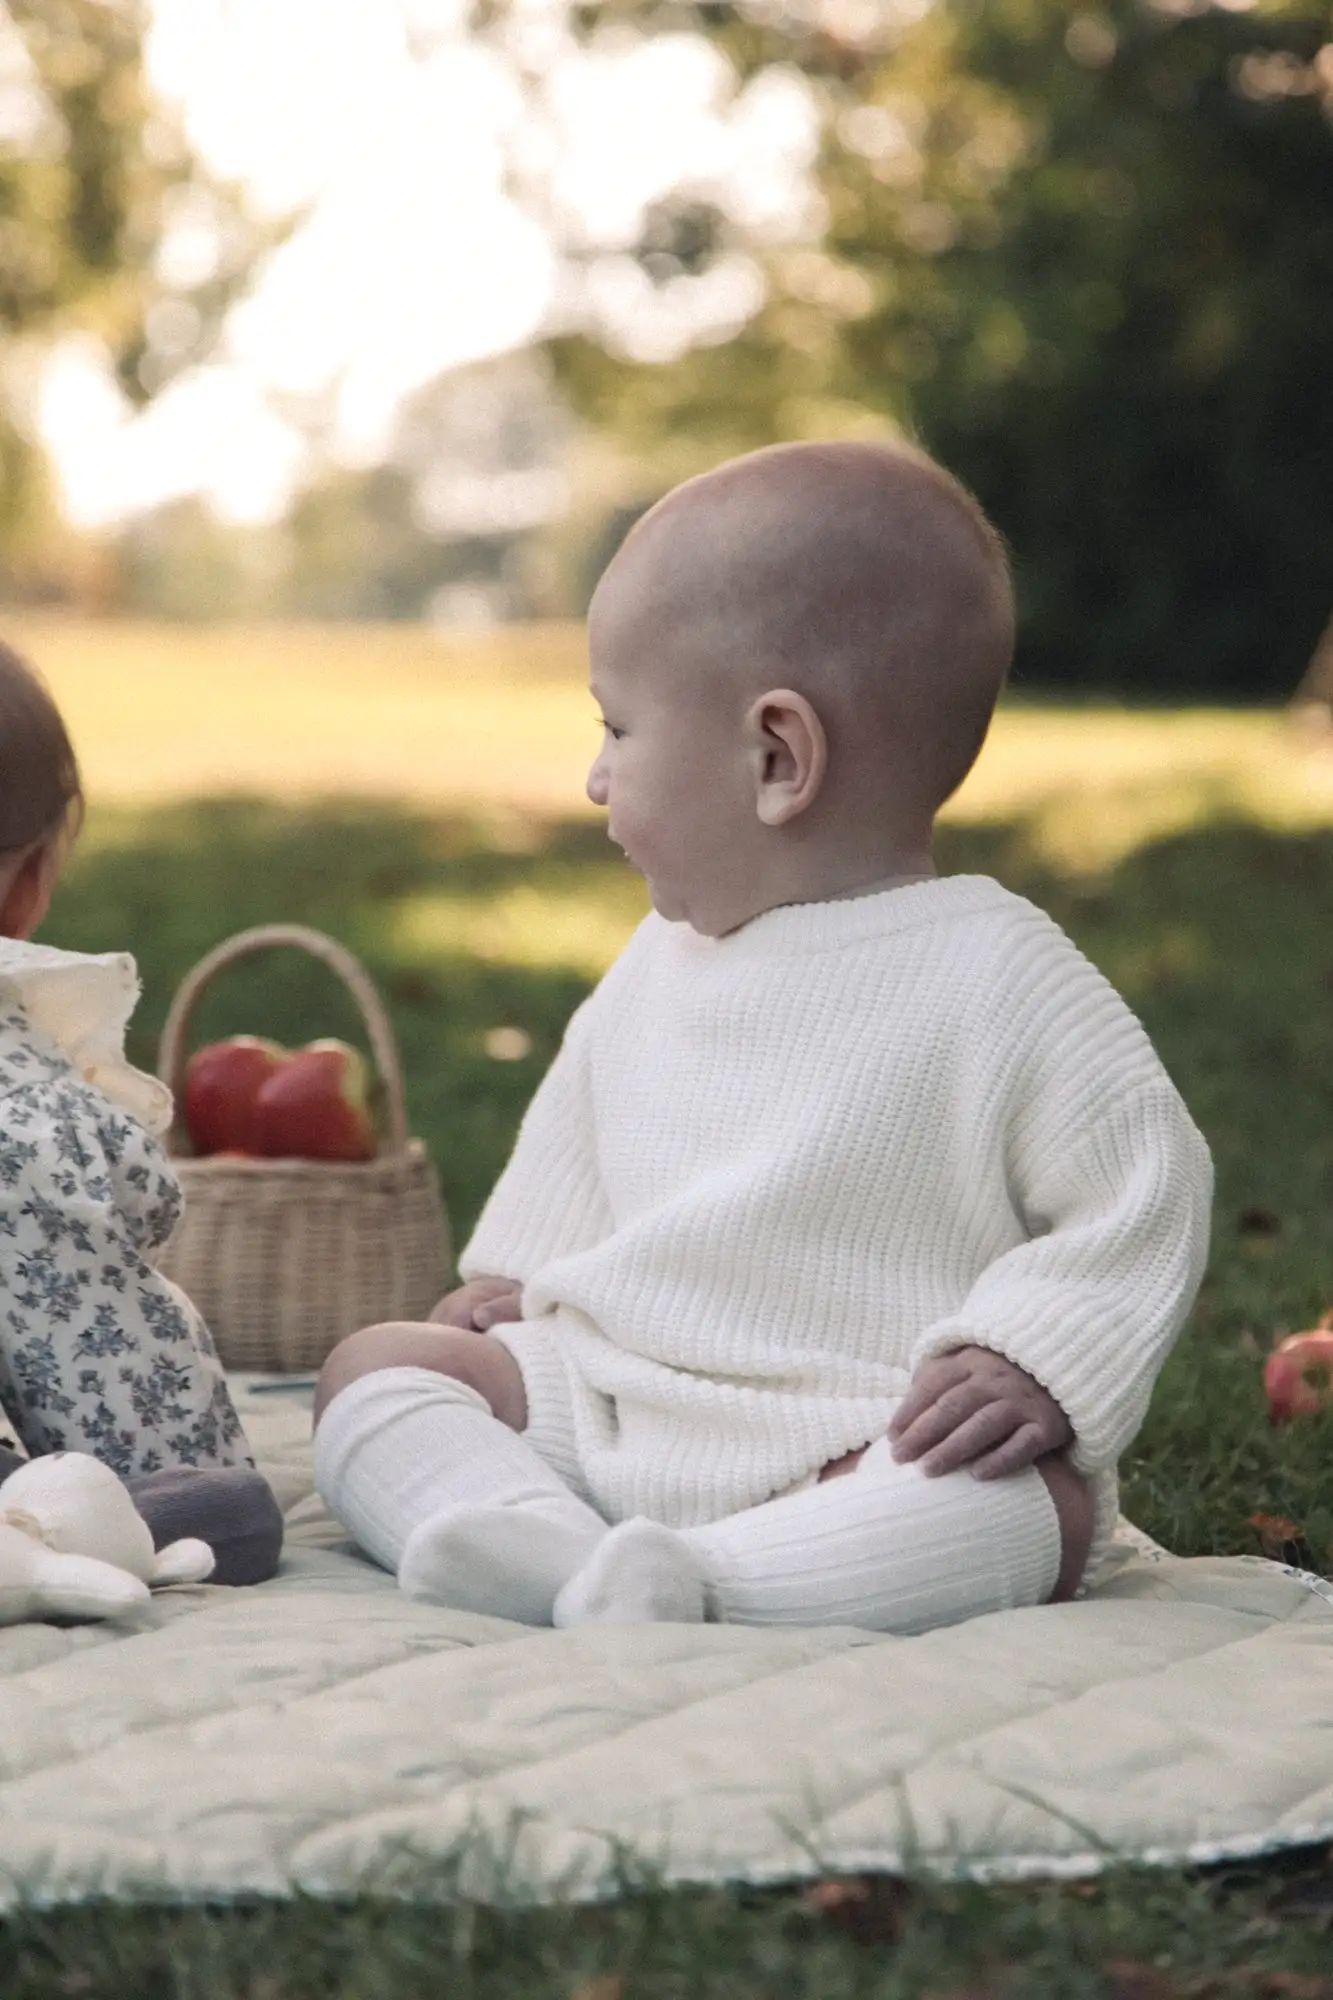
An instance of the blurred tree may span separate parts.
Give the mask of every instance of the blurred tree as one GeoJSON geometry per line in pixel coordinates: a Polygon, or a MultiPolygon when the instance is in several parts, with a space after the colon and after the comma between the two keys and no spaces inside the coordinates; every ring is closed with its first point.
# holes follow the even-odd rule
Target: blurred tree
{"type": "Polygon", "coordinates": [[[139,0],[0,0],[0,529],[0,587],[61,594],[77,540],[58,524],[37,434],[35,408],[42,369],[55,341],[79,331],[102,343],[129,398],[140,403],[212,349],[226,309],[263,248],[280,233],[251,223],[232,194],[204,173],[165,111],[148,98],[141,61],[145,11],[139,0]]]}
{"type": "MultiPolygon", "coordinates": [[[[512,353],[457,368],[421,386],[403,401],[382,464],[352,467],[335,462],[328,445],[285,519],[262,525],[227,524],[197,497],[175,502],[129,520],[118,541],[126,604],[149,615],[188,619],[283,617],[341,620],[460,619],[485,622],[545,616],[571,607],[553,600],[545,536],[565,499],[561,462],[567,426],[550,393],[549,366],[539,354],[512,353]]],[[[304,412],[312,430],[321,412],[304,412]]]]}
{"type": "MultiPolygon", "coordinates": [[[[1021,605],[1020,679],[1137,690],[1273,696],[1294,685],[1333,603],[1333,11],[1328,0],[1270,0],[1254,9],[1199,0],[903,0],[711,0],[646,9],[632,0],[589,0],[570,15],[585,42],[689,28],[725,52],[740,88],[773,65],[795,65],[817,95],[823,138],[817,172],[824,226],[782,246],[749,245],[767,279],[764,299],[738,334],[650,368],[637,364],[592,310],[550,342],[560,384],[578,412],[651,458],[686,436],[698,464],[775,439],[908,428],[974,487],[1015,550],[1021,605]]],[[[746,244],[744,229],[696,186],[645,216],[635,255],[656,285],[676,283],[746,244]]],[[[501,0],[478,11],[479,28],[506,42],[524,11],[501,0]]],[[[587,267],[609,252],[576,242],[570,255],[587,267]]]]}

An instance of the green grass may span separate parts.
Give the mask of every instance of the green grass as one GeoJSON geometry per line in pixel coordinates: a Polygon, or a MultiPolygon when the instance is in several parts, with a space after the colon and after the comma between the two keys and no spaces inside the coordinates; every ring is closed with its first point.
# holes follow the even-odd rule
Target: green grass
{"type": "Polygon", "coordinates": [[[67,1995],[97,2000],[403,2000],[1212,2000],[1333,2000],[1333,1887],[1321,1858],[1306,1852],[1263,1870],[1205,1876],[1125,1875],[1086,1885],[993,1890],[873,1881],[847,1885],[848,1898],[830,1912],[812,1907],[809,1892],[789,1890],[630,1895],[608,1908],[529,1912],[383,1902],[258,1904],[241,1910],[167,1913],[102,1905],[50,1915],[23,1913],[0,1931],[0,1989],[7,2000],[67,1995]]]}
{"type": "MultiPolygon", "coordinates": [[[[1259,1383],[1263,1352],[1333,1302],[1333,828],[1309,800],[1328,780],[1316,771],[1258,800],[1254,788],[1276,725],[1266,716],[1221,719],[1257,752],[1204,779],[1199,741],[1218,719],[1159,718],[1171,755],[1154,771],[1112,719],[1030,713],[1026,774],[952,819],[939,844],[944,869],[988,871],[1047,907],[1138,1010],[1212,1144],[1219,1174],[1210,1276],[1125,1469],[1126,1511],[1180,1553],[1258,1552],[1254,1513],[1287,1516],[1301,1528],[1293,1550],[1311,1567],[1333,1572],[1333,1420],[1270,1428],[1259,1383]],[[1040,769],[1032,746],[1044,728],[1059,740],[1058,757],[1040,769]]],[[[1083,1888],[882,1890],[835,1916],[810,1910],[798,1892],[632,1896],[612,1910],[497,1914],[445,1907],[278,1905],[233,1912],[75,1911],[21,1915],[0,1931],[0,1992],[9,2000],[47,1993],[185,2000],[554,1995],[606,2000],[933,1995],[938,2000],[1264,1995],[1333,2000],[1333,1875],[1324,1854],[1305,1853],[1262,1868],[1120,1876],[1083,1888]]],[[[588,816],[488,820],[347,796],[284,806],[262,798],[98,805],[45,935],[74,948],[135,947],[146,982],[133,1053],[148,1064],[174,983],[224,933],[258,921],[293,917],[336,932],[362,956],[386,994],[403,1048],[413,1121],[437,1159],[460,1243],[505,1157],[518,1118],[576,1003],[643,909],[641,890],[588,816]],[[487,1053],[494,1029],[520,1030],[530,1047],[517,1061],[487,1053]]],[[[232,973],[207,1002],[200,1037],[247,1028],[292,1040],[356,1030],[347,1002],[320,969],[277,954],[232,973]]],[[[1154,740],[1152,718],[1138,716],[1138,745],[1154,740]]]]}

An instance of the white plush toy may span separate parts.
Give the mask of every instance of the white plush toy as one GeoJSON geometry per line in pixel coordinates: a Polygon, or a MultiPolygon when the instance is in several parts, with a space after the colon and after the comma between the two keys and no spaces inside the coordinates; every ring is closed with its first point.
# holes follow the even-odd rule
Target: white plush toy
{"type": "Polygon", "coordinates": [[[105,1619],[118,1616],[148,1601],[149,1586],[202,1581],[214,1570],[214,1552],[202,1541],[184,1538],[155,1553],[152,1535],[121,1480],[103,1462],[81,1453],[62,1451],[27,1462],[0,1484],[0,1626],[47,1618],[105,1619]]]}

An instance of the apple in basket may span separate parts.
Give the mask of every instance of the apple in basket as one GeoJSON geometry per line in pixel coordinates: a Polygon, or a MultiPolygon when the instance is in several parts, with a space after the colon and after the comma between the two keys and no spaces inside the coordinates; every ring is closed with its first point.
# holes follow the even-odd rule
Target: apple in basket
{"type": "Polygon", "coordinates": [[[1271,1422],[1282,1423],[1297,1415],[1314,1413],[1333,1403],[1333,1310],[1324,1314],[1316,1328],[1287,1336],[1269,1356],[1263,1371],[1271,1422]]]}
{"type": "Polygon", "coordinates": [[[267,1157],[290,1157],[334,1161],[361,1161],[373,1158],[377,1151],[367,1063],[358,1050],[337,1039],[325,1037],[289,1054],[263,1081],[254,1100],[254,1150],[267,1157]]]}
{"type": "Polygon", "coordinates": [[[256,1151],[253,1119],[255,1100],[262,1085],[288,1059],[288,1051],[277,1042],[248,1035],[239,1035],[201,1048],[190,1060],[185,1075],[182,1106],[185,1122],[195,1153],[201,1157],[225,1152],[247,1154],[256,1151]]]}

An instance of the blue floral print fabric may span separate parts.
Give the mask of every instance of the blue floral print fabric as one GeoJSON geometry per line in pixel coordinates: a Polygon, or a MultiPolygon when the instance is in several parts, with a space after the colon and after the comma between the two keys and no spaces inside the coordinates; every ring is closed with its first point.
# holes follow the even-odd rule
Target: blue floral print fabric
{"type": "Polygon", "coordinates": [[[211,1337],[195,1307],[148,1260],[170,1234],[181,1211],[181,1193],[162,1148],[144,1127],[90,1084],[17,1005],[0,1003],[0,1407],[29,1455],[68,1449],[91,1453],[122,1476],[179,1466],[252,1464],[211,1337]]]}

